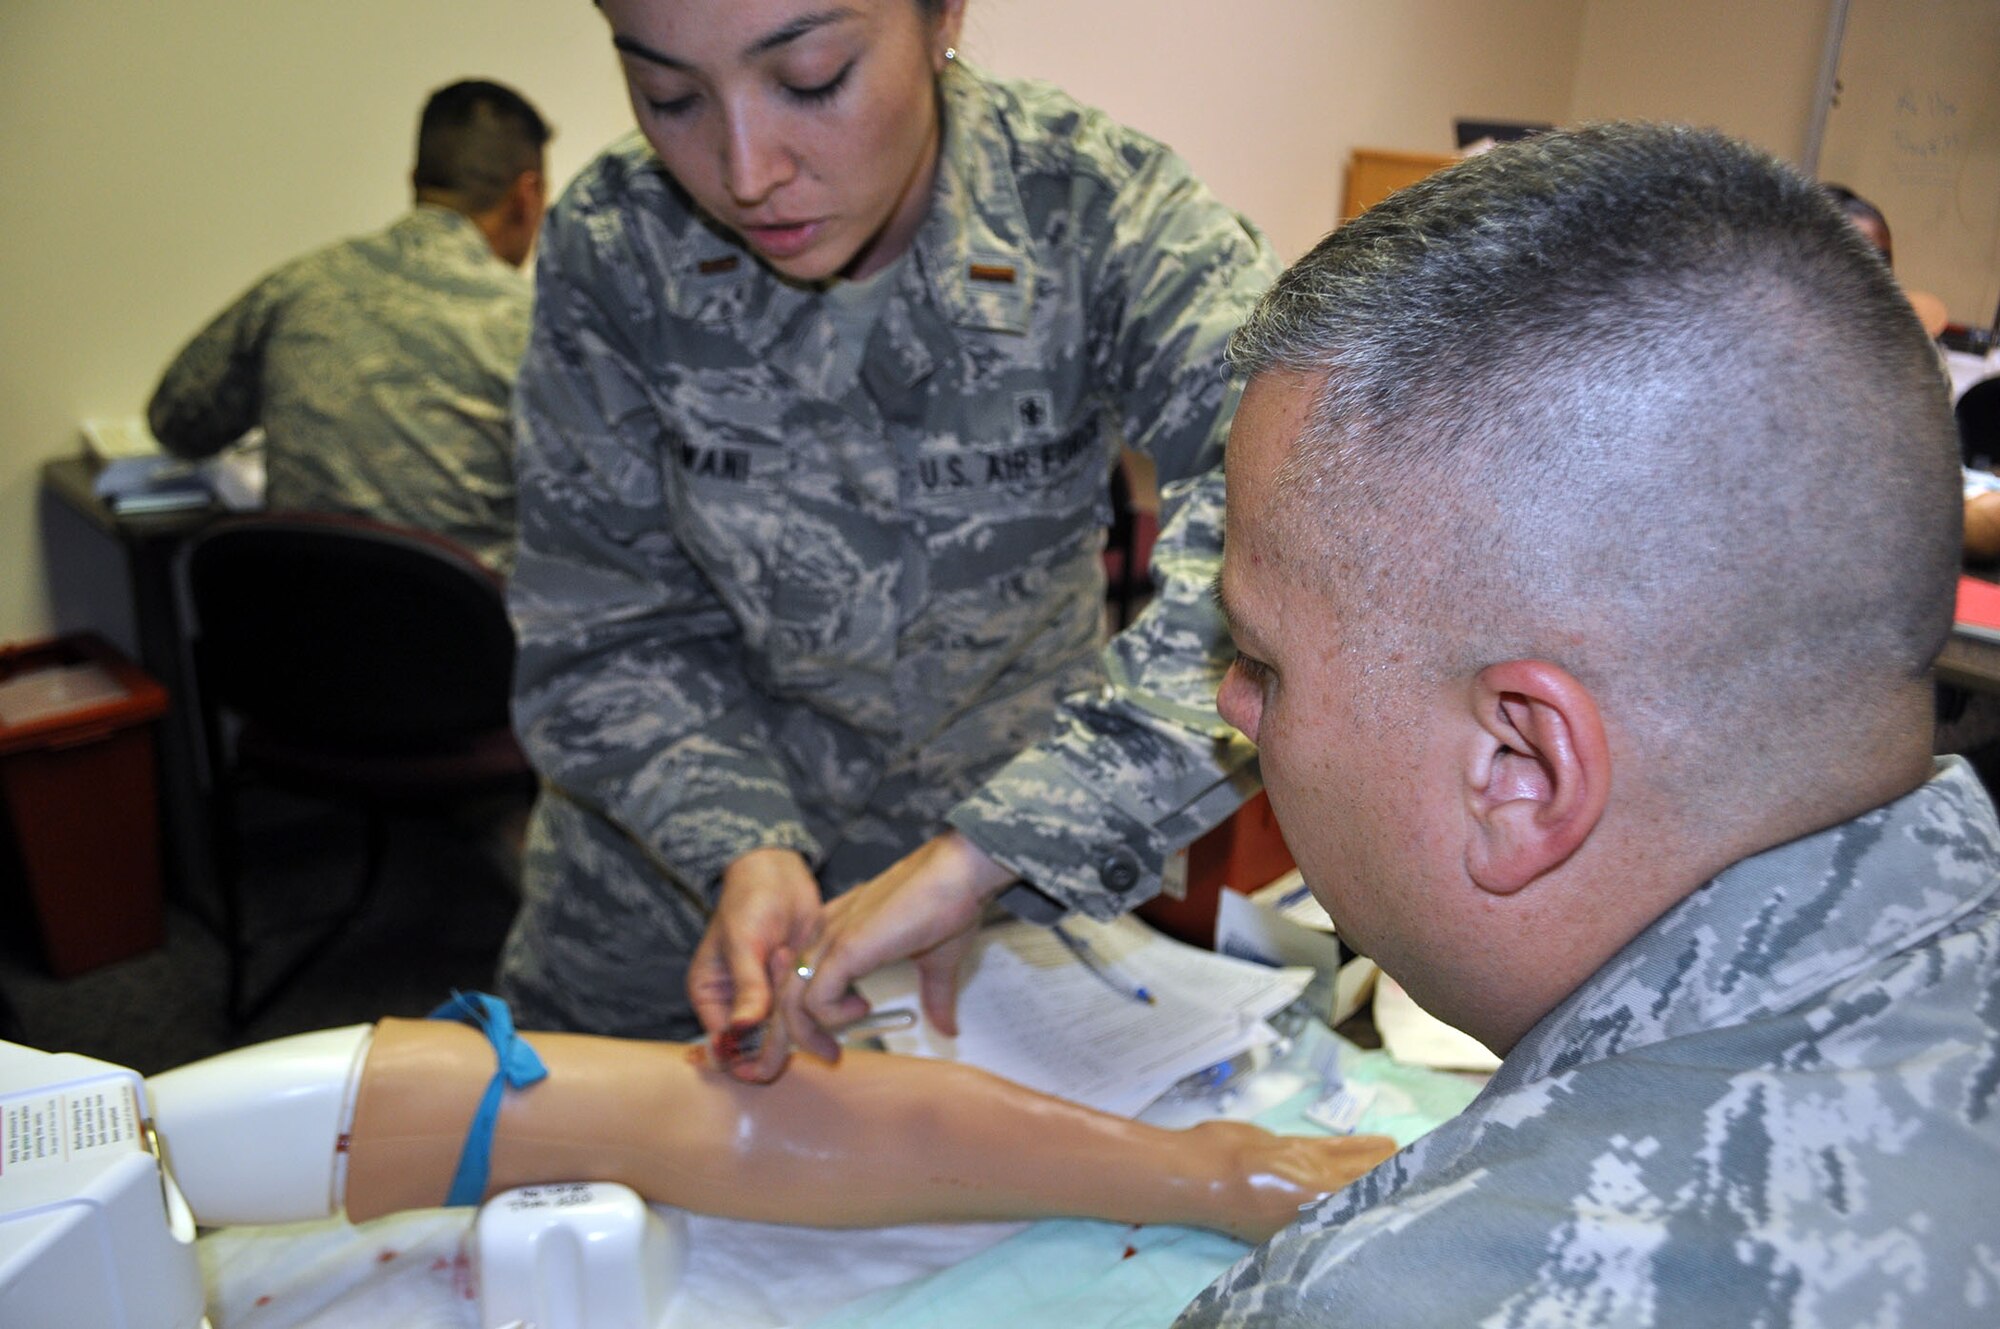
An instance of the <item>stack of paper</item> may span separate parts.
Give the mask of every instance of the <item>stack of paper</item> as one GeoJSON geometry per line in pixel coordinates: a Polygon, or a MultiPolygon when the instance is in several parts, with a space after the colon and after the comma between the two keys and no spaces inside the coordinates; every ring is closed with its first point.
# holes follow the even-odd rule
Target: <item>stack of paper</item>
{"type": "Polygon", "coordinates": [[[1421,1008],[1396,981],[1384,976],[1376,982],[1373,1005],[1374,1019],[1385,1050],[1399,1063],[1445,1070],[1487,1073],[1497,1070],[1501,1060],[1473,1037],[1447,1025],[1421,1008]]]}
{"type": "Polygon", "coordinates": [[[98,417],[84,420],[80,426],[85,456],[100,463],[136,457],[161,455],[162,450],[145,420],[138,417],[98,417]]]}
{"type": "Polygon", "coordinates": [[[165,454],[142,418],[86,418],[81,427],[85,456],[100,464],[94,484],[99,498],[115,513],[130,514],[204,508],[216,503],[231,511],[252,511],[263,507],[264,479],[263,432],[254,428],[227,449],[201,461],[184,460],[165,454]]]}
{"type": "Polygon", "coordinates": [[[21,727],[40,720],[123,699],[131,694],[99,663],[89,662],[70,665],[58,665],[19,674],[0,682],[0,727],[21,727]]]}
{"type": "MultiPolygon", "coordinates": [[[[1274,969],[1210,953],[1169,939],[1129,916],[1107,925],[1075,916],[1062,925],[1092,952],[1098,967],[1087,966],[1048,928],[1015,921],[982,931],[963,978],[958,1002],[959,1036],[951,1040],[927,1025],[884,1039],[893,1051],[960,1060],[1042,1091],[1121,1115],[1134,1115],[1182,1078],[1216,1065],[1272,1037],[1264,1020],[1295,1000],[1313,976],[1307,968],[1274,969]],[[1134,987],[1151,993],[1151,1003],[1133,998],[1134,987]]],[[[863,979],[861,989],[873,1005],[916,1004],[915,969],[904,963],[863,979]]]]}
{"type": "Polygon", "coordinates": [[[215,501],[214,491],[198,464],[163,455],[125,457],[108,462],[96,475],[95,493],[114,513],[129,514],[205,508],[215,501]]]}
{"type": "Polygon", "coordinates": [[[1309,965],[1324,976],[1329,997],[1323,1013],[1329,1026],[1337,1026],[1358,1012],[1370,993],[1379,970],[1372,961],[1345,950],[1336,939],[1335,926],[1295,869],[1249,895],[1224,890],[1219,897],[1214,946],[1218,952],[1271,965],[1309,965]]]}

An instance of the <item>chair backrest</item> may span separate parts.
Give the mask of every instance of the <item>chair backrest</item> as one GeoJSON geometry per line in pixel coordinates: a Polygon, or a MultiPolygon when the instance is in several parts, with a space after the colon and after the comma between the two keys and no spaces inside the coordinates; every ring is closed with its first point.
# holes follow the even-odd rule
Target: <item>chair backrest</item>
{"type": "Polygon", "coordinates": [[[205,700],[280,734],[330,746],[419,748],[507,725],[515,645],[499,579],[459,547],[436,536],[356,518],[310,514],[267,514],[226,519],[201,532],[188,549],[187,585],[193,609],[197,679],[205,700]]]}
{"type": "Polygon", "coordinates": [[[1974,469],[1992,471],[2000,464],[2000,378],[1990,378],[1973,384],[1959,397],[1955,407],[1955,416],[1960,436],[1963,463],[1974,469]]]}

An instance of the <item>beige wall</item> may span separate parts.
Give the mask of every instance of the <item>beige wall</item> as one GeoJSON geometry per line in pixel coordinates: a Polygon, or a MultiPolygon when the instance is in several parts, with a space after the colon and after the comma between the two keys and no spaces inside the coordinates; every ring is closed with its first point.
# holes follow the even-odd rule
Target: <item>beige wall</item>
{"type": "Polygon", "coordinates": [[[1939,296],[1956,322],[1989,327],[2000,299],[2000,0],[1852,0],[1846,20],[1840,65],[1841,97],[1830,115],[1819,165],[1823,178],[1843,182],[1880,207],[1892,225],[1897,275],[1912,287],[1939,296]]]}
{"type": "Polygon", "coordinates": [[[1585,0],[1178,0],[971,0],[966,46],[998,73],[1039,76],[1173,145],[1220,196],[1264,227],[1284,258],[1297,257],[1337,221],[1342,173],[1351,147],[1362,146],[1442,153],[1452,151],[1454,117],[1557,121],[1567,114],[1585,0]]]}
{"type": "MultiPolygon", "coordinates": [[[[351,0],[339,5],[270,4],[267,0],[104,0],[93,5],[0,4],[0,388],[0,642],[79,625],[52,619],[35,491],[41,461],[72,449],[80,418],[138,413],[163,362],[203,319],[267,268],[307,246],[382,224],[402,207],[415,110],[431,86],[473,73],[517,84],[559,127],[550,170],[561,181],[628,121],[599,21],[587,0],[351,0]]],[[[1562,120],[1569,110],[1701,115],[1788,151],[1774,136],[1801,133],[1820,32],[1820,0],[1695,0],[1673,7],[1647,0],[1071,0],[972,0],[966,53],[999,73],[1040,75],[1177,146],[1223,197],[1263,226],[1289,258],[1331,226],[1350,146],[1447,151],[1455,115],[1562,120]],[[1782,72],[1742,82],[1710,73],[1747,50],[1785,53],[1782,72]],[[1698,38],[1657,47],[1692,9],[1698,38]]]]}
{"type": "Polygon", "coordinates": [[[1724,129],[1795,163],[1803,162],[1829,19],[1828,0],[1588,0],[1570,111],[1575,119],[1643,118],[1680,121],[1724,129]]]}
{"type": "Polygon", "coordinates": [[[307,247],[385,224],[405,205],[416,114],[430,88],[466,75],[490,76],[520,87],[557,127],[551,171],[563,179],[629,119],[596,13],[586,0],[354,0],[340,4],[270,3],[266,0],[106,0],[88,5],[0,3],[0,380],[0,642],[80,625],[52,620],[35,492],[42,460],[74,449],[81,418],[138,414],[165,360],[196,327],[267,268],[307,247]]]}

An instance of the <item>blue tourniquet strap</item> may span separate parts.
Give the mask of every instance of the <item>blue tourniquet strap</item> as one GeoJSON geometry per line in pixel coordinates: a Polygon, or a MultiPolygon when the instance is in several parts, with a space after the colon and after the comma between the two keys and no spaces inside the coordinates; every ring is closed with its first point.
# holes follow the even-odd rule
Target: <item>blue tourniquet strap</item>
{"type": "Polygon", "coordinates": [[[498,1066],[472,1121],[445,1204],[449,1206],[476,1206],[483,1198],[488,1178],[492,1141],[505,1087],[523,1089],[547,1077],[548,1071],[537,1054],[516,1032],[508,1005],[497,997],[478,992],[466,993],[454,989],[450,999],[433,1011],[429,1018],[460,1020],[472,1024],[486,1035],[497,1053],[498,1066]]]}

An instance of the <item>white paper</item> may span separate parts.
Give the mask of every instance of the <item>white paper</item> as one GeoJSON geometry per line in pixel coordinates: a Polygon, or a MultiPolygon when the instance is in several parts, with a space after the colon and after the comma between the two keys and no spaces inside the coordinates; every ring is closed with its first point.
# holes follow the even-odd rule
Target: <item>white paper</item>
{"type": "Polygon", "coordinates": [[[1295,870],[1247,896],[1224,890],[1219,900],[1216,927],[1216,949],[1222,953],[1272,964],[1308,965],[1331,976],[1331,997],[1325,1016],[1329,1025],[1337,1026],[1355,1014],[1368,997],[1379,970],[1370,959],[1351,955],[1343,962],[1332,921],[1304,885],[1301,875],[1295,870]]]}
{"type": "Polygon", "coordinates": [[[1331,1089],[1303,1110],[1303,1116],[1335,1134],[1351,1134],[1379,1095],[1376,1086],[1359,1084],[1342,1084],[1331,1089]]]}
{"type": "Polygon", "coordinates": [[[1214,947],[1218,953],[1269,965],[1305,965],[1332,975],[1340,966],[1340,946],[1332,930],[1303,925],[1253,896],[1226,890],[1219,893],[1214,947]]]}
{"type": "MultiPolygon", "coordinates": [[[[1168,939],[1129,915],[1109,925],[1074,916],[1063,923],[1121,978],[1147,988],[1156,998],[1152,1005],[1135,1000],[1086,968],[1045,928],[1021,922],[1004,923],[983,931],[968,962],[958,999],[959,1037],[948,1039],[927,1025],[883,1039],[892,1051],[960,1060],[1044,1092],[1122,1115],[1133,1116],[1179,1080],[1235,1056],[1263,1035],[1262,1021],[1297,998],[1313,975],[1309,968],[1277,969],[1220,956],[1168,939]]],[[[915,968],[904,963],[872,974],[859,985],[874,1006],[915,1002],[915,968]]]]}
{"type": "Polygon", "coordinates": [[[1447,1070],[1490,1072],[1498,1068],[1501,1060],[1476,1039],[1448,1025],[1423,1010],[1400,985],[1384,974],[1376,982],[1373,1003],[1374,1020],[1386,1051],[1398,1062],[1447,1070]]]}
{"type": "Polygon", "coordinates": [[[1290,922],[1315,931],[1331,933],[1336,930],[1334,923],[1306,885],[1301,872],[1295,869],[1247,896],[1251,901],[1273,910],[1290,922]]]}
{"type": "Polygon", "coordinates": [[[28,672],[0,681],[0,727],[24,726],[35,721],[124,699],[130,693],[99,664],[87,662],[71,665],[53,666],[28,672]]]}
{"type": "Polygon", "coordinates": [[[115,459],[159,455],[163,451],[145,419],[136,416],[87,418],[81,422],[81,431],[86,455],[101,461],[110,461],[115,459]]]}
{"type": "Polygon", "coordinates": [[[218,500],[231,511],[257,511],[263,507],[266,487],[265,453],[260,441],[254,446],[240,443],[203,463],[206,477],[218,500]]]}

